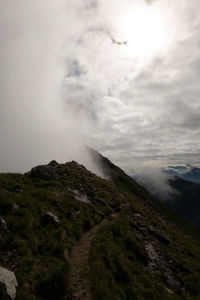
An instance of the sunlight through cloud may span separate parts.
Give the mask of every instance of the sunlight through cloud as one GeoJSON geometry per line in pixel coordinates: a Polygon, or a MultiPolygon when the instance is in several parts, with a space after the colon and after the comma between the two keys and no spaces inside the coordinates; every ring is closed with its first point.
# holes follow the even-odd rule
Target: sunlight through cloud
{"type": "Polygon", "coordinates": [[[131,10],[122,18],[120,26],[119,34],[123,40],[127,42],[125,49],[128,55],[133,56],[140,58],[150,57],[154,55],[159,52],[165,52],[169,41],[167,37],[166,27],[162,16],[160,12],[154,9],[150,6],[145,5],[143,6],[139,6],[131,10]]]}

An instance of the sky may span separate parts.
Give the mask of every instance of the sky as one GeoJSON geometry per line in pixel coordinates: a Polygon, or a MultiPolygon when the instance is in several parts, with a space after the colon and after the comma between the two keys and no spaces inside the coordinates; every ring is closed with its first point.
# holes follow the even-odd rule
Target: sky
{"type": "Polygon", "coordinates": [[[0,64],[0,171],[26,171],[35,165],[48,162],[53,159],[63,162],[73,159],[88,163],[88,159],[80,146],[86,144],[95,148],[129,173],[139,170],[160,168],[170,165],[198,164],[200,156],[200,86],[199,82],[200,72],[200,1],[157,0],[153,1],[135,0],[87,0],[83,1],[75,0],[0,0],[0,37],[1,41],[0,64]]]}

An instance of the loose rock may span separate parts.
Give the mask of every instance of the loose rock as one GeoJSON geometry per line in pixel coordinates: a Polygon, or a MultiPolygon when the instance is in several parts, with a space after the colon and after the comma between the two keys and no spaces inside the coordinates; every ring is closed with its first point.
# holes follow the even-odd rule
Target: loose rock
{"type": "Polygon", "coordinates": [[[18,285],[16,278],[15,273],[10,271],[7,269],[0,267],[0,299],[5,300],[12,300],[16,298],[16,288],[18,285]]]}
{"type": "Polygon", "coordinates": [[[54,213],[48,212],[43,216],[42,222],[44,225],[51,224],[59,224],[60,222],[56,215],[52,214],[54,213]]]}

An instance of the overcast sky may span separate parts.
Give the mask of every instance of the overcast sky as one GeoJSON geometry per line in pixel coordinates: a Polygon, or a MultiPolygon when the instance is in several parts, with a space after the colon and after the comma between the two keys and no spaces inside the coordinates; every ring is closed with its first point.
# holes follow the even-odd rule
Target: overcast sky
{"type": "MultiPolygon", "coordinates": [[[[0,0],[0,36],[1,40],[0,73],[0,171],[24,171],[39,163],[45,163],[52,159],[66,161],[73,158],[75,149],[83,144],[89,144],[119,165],[129,171],[139,165],[157,167],[169,165],[198,164],[200,156],[200,83],[200,0],[194,0],[159,0],[155,1],[131,0],[81,0],[0,0]],[[158,32],[161,45],[156,48],[156,37],[150,35],[143,25],[139,26],[130,20],[137,20],[137,13],[146,22],[143,11],[149,10],[155,14],[155,19],[161,20],[162,30],[158,32]],[[148,44],[152,46],[149,51],[144,49],[148,44]],[[142,35],[143,48],[139,43],[142,35]]],[[[156,31],[161,30],[155,23],[156,31]]]]}

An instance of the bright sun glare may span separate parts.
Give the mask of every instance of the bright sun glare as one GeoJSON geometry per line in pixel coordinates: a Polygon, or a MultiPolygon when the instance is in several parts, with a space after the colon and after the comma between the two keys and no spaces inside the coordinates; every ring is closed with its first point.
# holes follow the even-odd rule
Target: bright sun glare
{"type": "Polygon", "coordinates": [[[127,42],[126,46],[126,50],[128,53],[130,55],[143,58],[144,57],[150,57],[159,52],[164,51],[167,44],[167,39],[165,29],[164,22],[161,16],[158,11],[154,11],[151,6],[145,6],[134,10],[127,15],[122,22],[121,33],[123,40],[127,42]]]}

